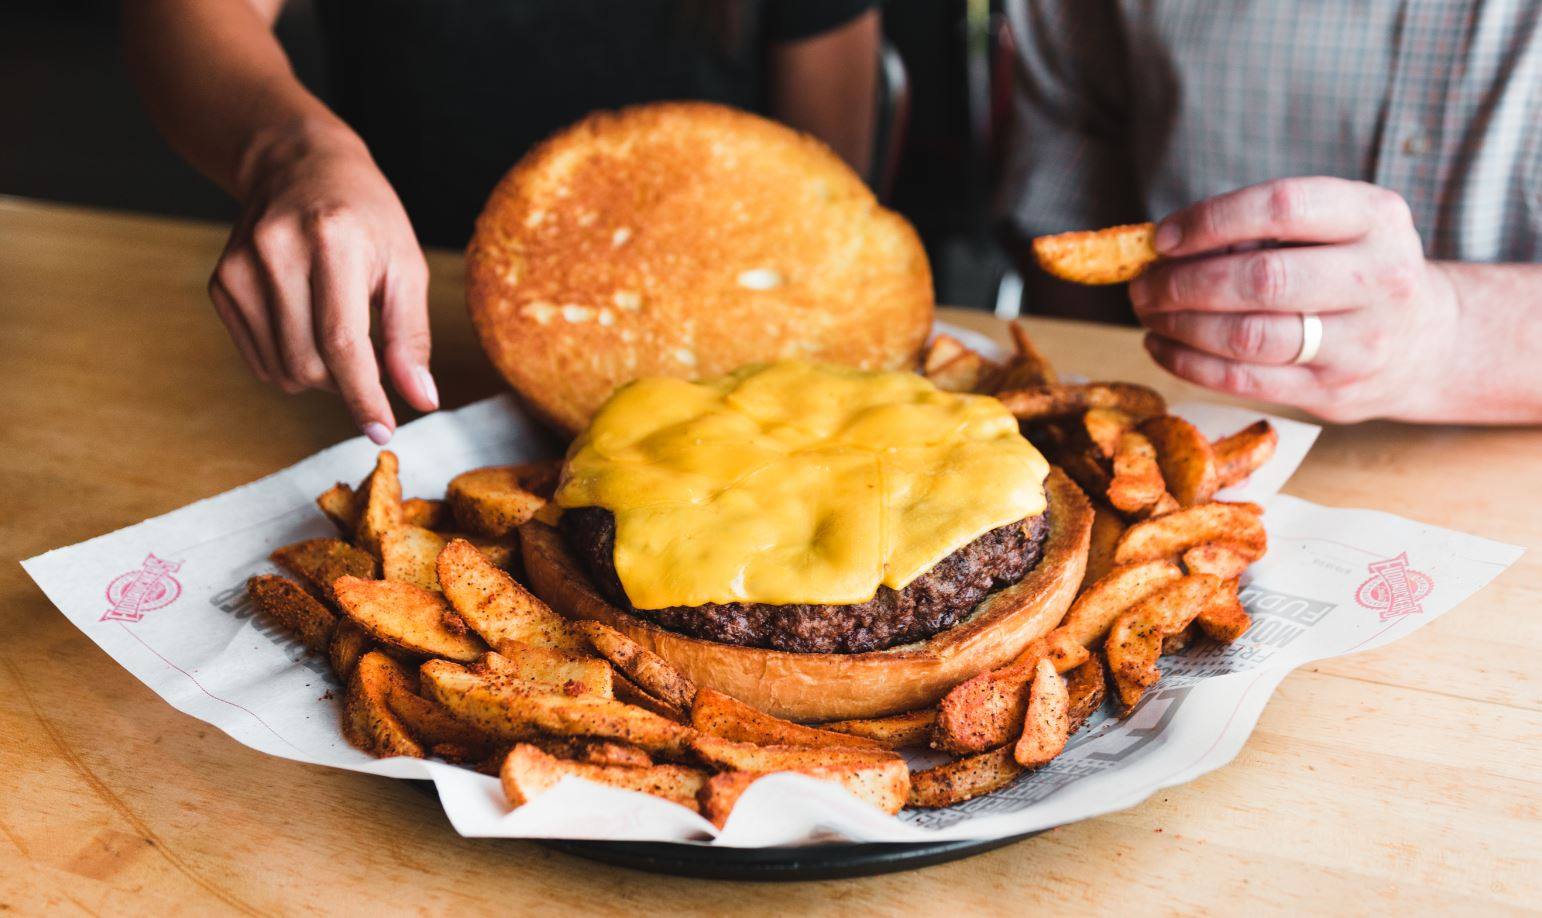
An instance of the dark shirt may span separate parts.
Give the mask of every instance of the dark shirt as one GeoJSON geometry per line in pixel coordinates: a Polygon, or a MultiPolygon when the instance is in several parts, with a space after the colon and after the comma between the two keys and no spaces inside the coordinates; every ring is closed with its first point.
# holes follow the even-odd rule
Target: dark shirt
{"type": "Polygon", "coordinates": [[[766,108],[765,54],[768,44],[810,37],[847,22],[873,4],[873,0],[321,0],[318,4],[328,65],[330,94],[338,113],[358,131],[401,198],[422,244],[464,246],[477,213],[497,180],[535,143],[593,110],[667,99],[705,99],[762,112],[766,108]]]}

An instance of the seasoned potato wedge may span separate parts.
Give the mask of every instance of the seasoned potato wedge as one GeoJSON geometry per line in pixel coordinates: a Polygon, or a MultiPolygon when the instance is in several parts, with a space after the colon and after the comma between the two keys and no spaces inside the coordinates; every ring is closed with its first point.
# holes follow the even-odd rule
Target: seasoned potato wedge
{"type": "Polygon", "coordinates": [[[488,649],[484,642],[468,629],[441,595],[409,584],[344,576],[335,583],[336,598],[343,613],[377,642],[415,654],[464,661],[474,660],[488,649]]]}
{"type": "Polygon", "coordinates": [[[1154,245],[1155,225],[1148,222],[1109,227],[1097,230],[1071,232],[1035,237],[1032,246],[1037,262],[1044,271],[1057,278],[1081,285],[1104,285],[1125,283],[1138,277],[1158,257],[1154,245]]]}
{"type": "Polygon", "coordinates": [[[248,580],[248,591],[259,610],[313,652],[324,653],[329,648],[339,617],[297,583],[284,577],[273,575],[257,575],[248,580]]]}
{"type": "Polygon", "coordinates": [[[697,688],[684,674],[655,653],[645,648],[615,629],[598,621],[573,622],[571,627],[583,635],[594,651],[650,694],[670,705],[683,709],[690,707],[697,694],[697,688]]]}
{"type": "Polygon", "coordinates": [[[511,806],[521,806],[553,788],[565,777],[571,776],[598,783],[660,797],[697,811],[697,795],[706,779],[706,774],[697,769],[676,765],[657,765],[645,767],[633,767],[597,764],[559,759],[530,744],[515,744],[505,760],[500,773],[502,786],[511,806]]]}
{"type": "Polygon", "coordinates": [[[440,553],[437,562],[439,583],[446,597],[465,621],[488,642],[514,641],[578,653],[588,651],[587,642],[574,632],[567,621],[491,562],[488,557],[465,539],[452,539],[440,553]]]}
{"type": "Polygon", "coordinates": [[[339,539],[321,538],[308,540],[284,546],[274,551],[270,557],[276,564],[297,575],[314,594],[330,602],[335,601],[334,584],[339,577],[350,576],[369,579],[378,576],[378,562],[373,556],[339,539]]]}
{"type": "Polygon", "coordinates": [[[488,467],[465,472],[452,479],[447,490],[447,501],[458,525],[468,532],[487,537],[502,538],[530,519],[547,501],[555,487],[560,464],[553,462],[540,462],[520,465],[488,467]]]}
{"type": "Polygon", "coordinates": [[[697,691],[691,709],[691,724],[699,731],[732,740],[763,745],[819,746],[866,746],[881,748],[879,743],[862,737],[806,726],[774,717],[718,691],[705,687],[697,691]]]}

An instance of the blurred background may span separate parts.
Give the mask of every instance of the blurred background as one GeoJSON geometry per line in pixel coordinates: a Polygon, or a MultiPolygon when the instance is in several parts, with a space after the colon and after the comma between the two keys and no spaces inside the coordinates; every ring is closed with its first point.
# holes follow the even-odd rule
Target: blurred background
{"type": "MultiPolygon", "coordinates": [[[[1022,292],[1010,255],[1016,247],[992,221],[991,200],[1000,144],[1010,112],[1011,55],[999,5],[991,0],[887,0],[882,7],[885,46],[880,75],[880,114],[872,183],[886,204],[903,212],[919,230],[931,257],[939,302],[996,311],[1004,317],[1017,314],[1022,292]]],[[[0,124],[7,126],[0,148],[0,193],[110,208],[227,221],[236,215],[235,203],[172,153],[151,126],[127,76],[117,40],[117,0],[8,0],[0,5],[0,124]]],[[[324,100],[330,97],[312,0],[288,0],[277,31],[301,79],[324,100]]]]}

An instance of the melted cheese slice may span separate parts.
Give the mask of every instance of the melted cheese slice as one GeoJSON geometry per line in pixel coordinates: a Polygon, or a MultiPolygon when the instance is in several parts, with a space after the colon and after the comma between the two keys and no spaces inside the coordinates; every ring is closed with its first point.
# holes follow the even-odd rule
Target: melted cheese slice
{"type": "Polygon", "coordinates": [[[696,382],[662,378],[644,378],[617,390],[571,447],[556,501],[561,508],[600,506],[616,516],[615,568],[630,600],[640,609],[732,602],[850,604],[871,600],[880,584],[898,589],[989,530],[1044,511],[1047,462],[1020,434],[1016,419],[993,397],[945,393],[912,372],[869,373],[836,366],[792,361],[746,367],[723,378],[696,382]]]}

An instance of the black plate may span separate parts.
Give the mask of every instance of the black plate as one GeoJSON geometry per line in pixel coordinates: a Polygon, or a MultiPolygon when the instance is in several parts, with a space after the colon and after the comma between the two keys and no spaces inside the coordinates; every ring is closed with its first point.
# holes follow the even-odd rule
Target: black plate
{"type": "Polygon", "coordinates": [[[861,877],[922,868],[986,852],[1037,834],[1036,832],[999,839],[906,844],[843,844],[749,849],[661,843],[549,840],[540,843],[559,851],[604,863],[643,871],[698,878],[759,881],[802,881],[861,877]]]}

